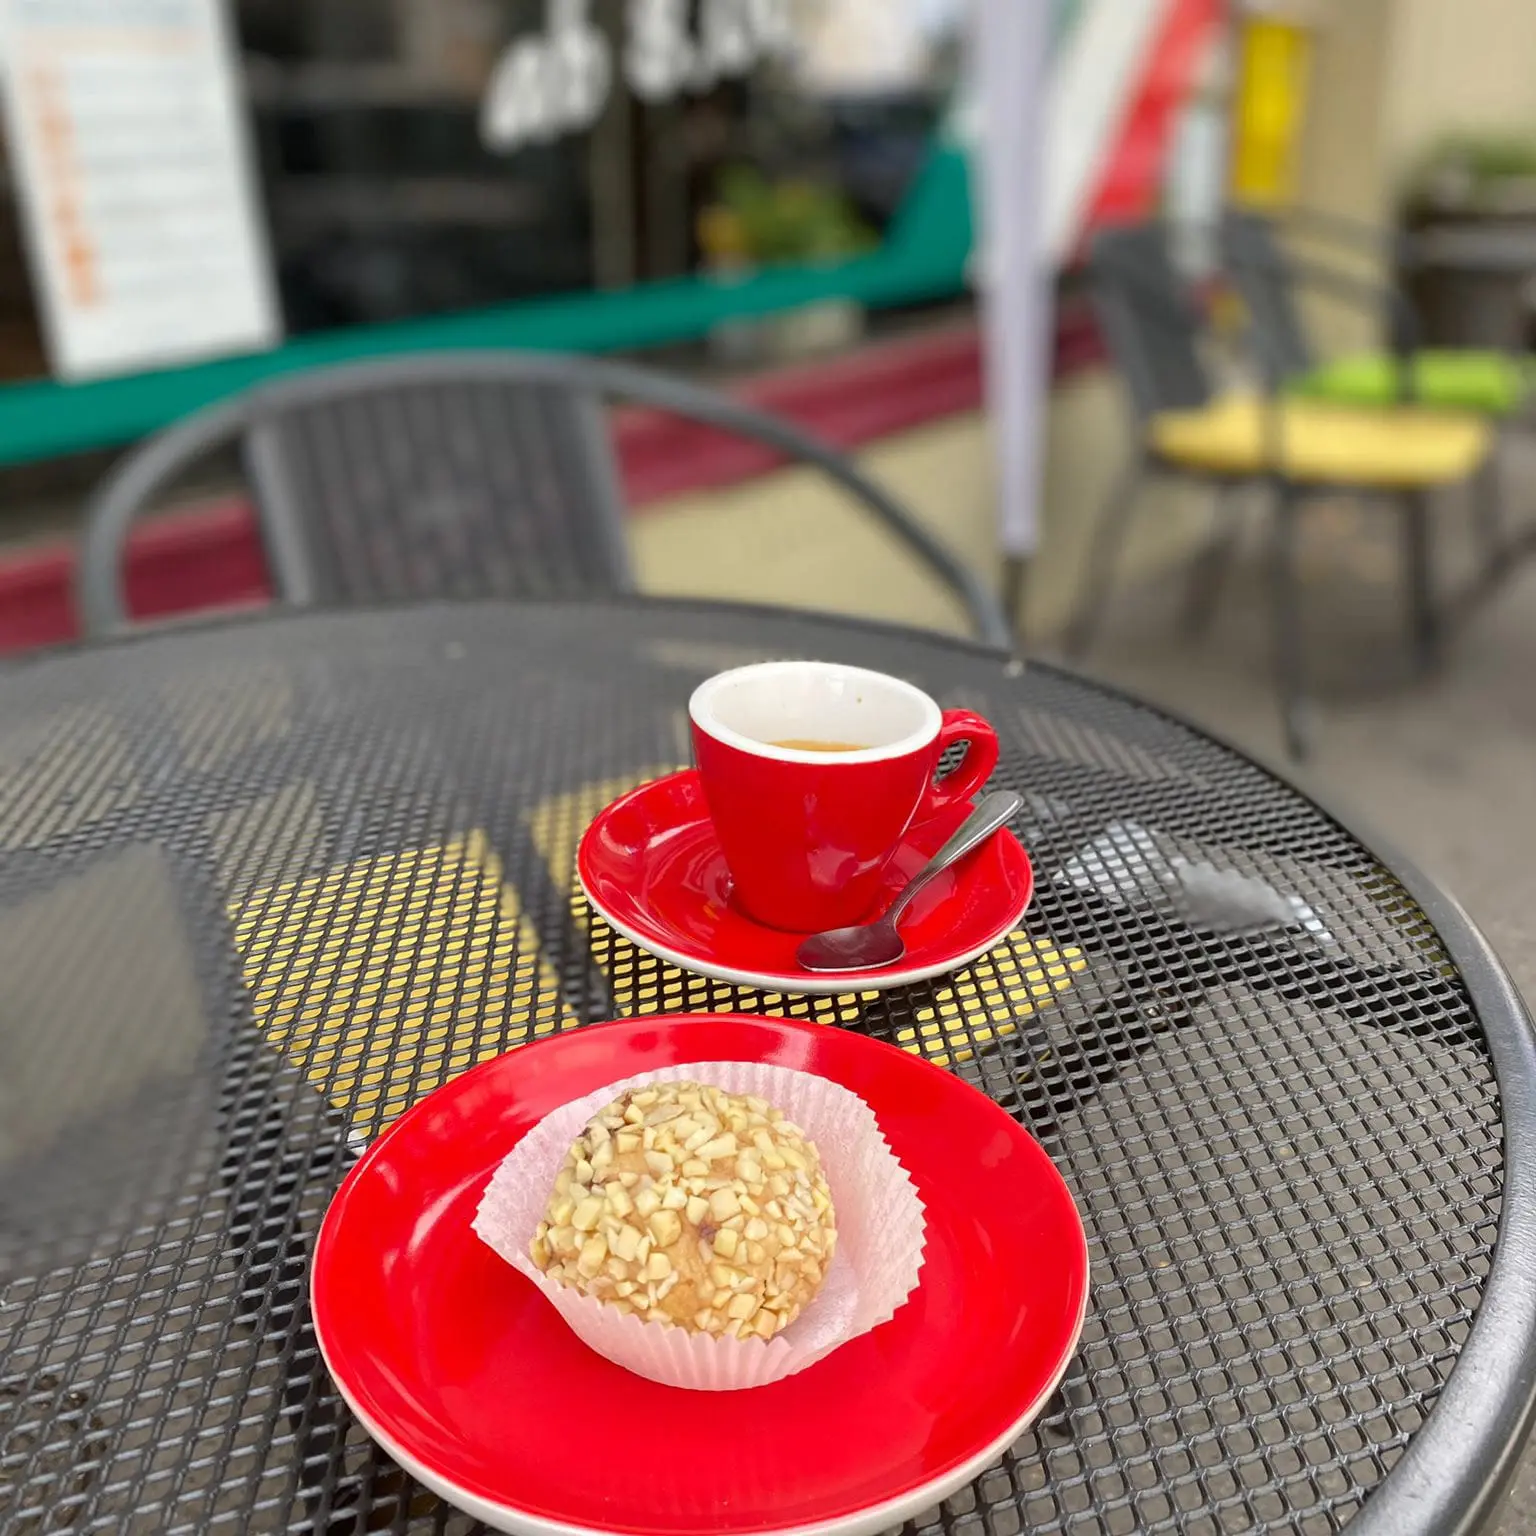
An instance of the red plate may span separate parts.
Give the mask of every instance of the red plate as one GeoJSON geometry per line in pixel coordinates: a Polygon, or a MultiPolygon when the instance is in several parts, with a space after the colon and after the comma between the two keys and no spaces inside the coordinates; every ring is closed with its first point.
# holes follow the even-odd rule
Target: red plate
{"type": "Polygon", "coordinates": [[[1005,1112],[957,1078],[909,1054],[842,1029],[721,1015],[628,1020],[559,1035],[485,1063],[427,1097],[371,1147],[343,1184],[322,1225],[312,1271],[312,1307],[321,1350],[341,1393],[384,1449],[425,1485],[497,1529],[548,1536],[598,1532],[676,1536],[879,1531],[922,1511],[975,1477],[1025,1428],[1059,1382],[1081,1331],[1088,1277],[1085,1237],[1067,1188],[1044,1152],[1005,1112]],[[470,1223],[486,1181],[505,1153],[546,1113],[613,1080],[679,1063],[739,1058],[820,1073],[863,1096],[916,1185],[928,1212],[926,1259],[919,1288],[892,1320],[792,1378],[748,1392],[702,1394],[665,1387],[632,1375],[585,1348],[536,1290],[473,1235],[470,1223]]]}
{"type": "MultiPolygon", "coordinates": [[[[731,884],[696,770],[683,770],[637,788],[606,807],[586,830],[578,854],[578,874],[591,905],[619,932],[639,946],[680,967],[737,984],[773,991],[845,993],[895,987],[959,969],[994,948],[1021,920],[1033,893],[1033,867],[1018,840],[1005,828],[955,868],[942,874],[918,897],[900,927],[908,952],[898,966],[833,974],[805,971],[794,958],[801,936],[759,925],[730,901],[731,884]]],[[[963,802],[910,829],[888,868],[876,910],[880,912],[974,809],[963,802]]]]}

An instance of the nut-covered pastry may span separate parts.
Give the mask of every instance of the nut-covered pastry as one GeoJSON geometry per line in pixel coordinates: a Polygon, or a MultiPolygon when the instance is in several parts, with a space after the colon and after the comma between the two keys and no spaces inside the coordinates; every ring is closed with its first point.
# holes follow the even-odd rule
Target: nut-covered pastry
{"type": "Polygon", "coordinates": [[[710,1335],[770,1339],[793,1320],[819,1289],[832,1258],[836,1241],[835,1213],[816,1149],[798,1128],[764,1100],[693,1082],[664,1082],[633,1088],[591,1119],[568,1153],[529,1250],[534,1264],[551,1277],[622,1310],[710,1335]]]}

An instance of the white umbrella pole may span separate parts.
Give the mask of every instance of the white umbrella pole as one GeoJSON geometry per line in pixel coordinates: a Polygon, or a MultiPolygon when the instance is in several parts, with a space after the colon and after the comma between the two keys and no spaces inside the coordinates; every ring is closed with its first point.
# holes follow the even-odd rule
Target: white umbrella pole
{"type": "Polygon", "coordinates": [[[1044,139],[1052,6],[1044,0],[975,0],[975,71],[979,100],[980,277],[983,300],[987,395],[997,469],[1000,535],[1007,605],[1016,624],[1020,620],[1028,563],[1037,543],[1052,322],[1051,285],[1043,225],[1047,149],[1044,139]]]}

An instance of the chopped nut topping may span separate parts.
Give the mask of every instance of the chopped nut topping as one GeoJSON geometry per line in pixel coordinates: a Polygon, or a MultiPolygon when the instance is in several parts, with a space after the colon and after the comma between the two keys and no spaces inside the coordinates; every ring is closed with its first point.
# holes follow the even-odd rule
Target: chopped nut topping
{"type": "Polygon", "coordinates": [[[547,1274],[624,1311],[708,1333],[766,1340],[793,1321],[818,1288],[836,1245],[835,1217],[816,1149],[795,1126],[762,1099],[693,1083],[656,1083],[629,1092],[595,1116],[569,1151],[529,1250],[534,1263],[547,1274]]]}

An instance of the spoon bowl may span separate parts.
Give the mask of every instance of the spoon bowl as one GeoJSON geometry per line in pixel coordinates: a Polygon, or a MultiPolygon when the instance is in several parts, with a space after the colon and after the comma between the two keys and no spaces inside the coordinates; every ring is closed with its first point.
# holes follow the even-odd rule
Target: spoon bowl
{"type": "Polygon", "coordinates": [[[803,941],[797,952],[797,961],[807,970],[825,971],[878,969],[899,963],[905,953],[905,945],[895,924],[886,916],[873,922],[824,931],[803,941]]]}

